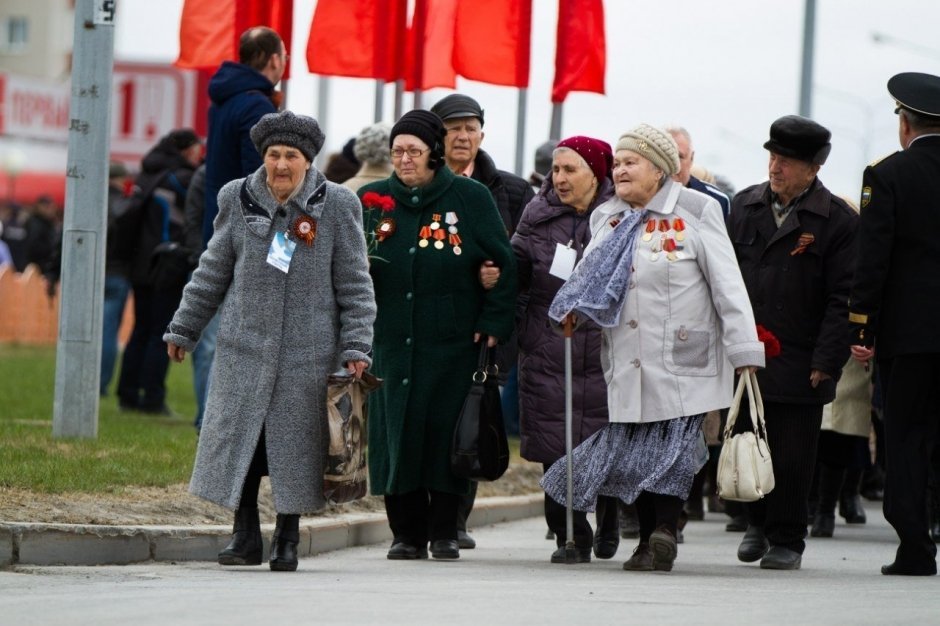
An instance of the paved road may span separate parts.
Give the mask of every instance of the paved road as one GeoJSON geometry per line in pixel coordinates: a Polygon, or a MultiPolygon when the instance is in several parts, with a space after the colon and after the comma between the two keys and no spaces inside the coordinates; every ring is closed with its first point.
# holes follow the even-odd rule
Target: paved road
{"type": "Polygon", "coordinates": [[[303,559],[297,573],[274,573],[265,568],[223,568],[211,563],[160,564],[96,567],[23,567],[0,573],[0,624],[23,626],[35,624],[155,625],[260,624],[471,624],[478,626],[537,624],[802,624],[940,624],[940,578],[883,577],[878,573],[881,564],[892,560],[896,539],[875,504],[868,504],[869,524],[851,527],[838,524],[835,539],[811,539],[800,572],[776,572],[738,563],[734,555],[740,534],[723,532],[724,516],[711,515],[703,522],[690,523],[673,573],[632,573],[620,568],[634,546],[624,544],[614,560],[581,565],[553,565],[548,562],[552,544],[544,539],[544,523],[537,518],[476,529],[479,549],[464,552],[459,562],[387,562],[385,545],[353,548],[303,559]]]}

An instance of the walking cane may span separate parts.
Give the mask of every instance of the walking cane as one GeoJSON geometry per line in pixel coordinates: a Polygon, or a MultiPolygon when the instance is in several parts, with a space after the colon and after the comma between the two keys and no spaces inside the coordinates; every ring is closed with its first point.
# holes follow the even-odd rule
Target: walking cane
{"type": "Polygon", "coordinates": [[[565,318],[564,323],[565,393],[565,435],[566,457],[566,529],[565,564],[572,564],[577,562],[577,556],[573,533],[573,463],[572,459],[573,437],[573,409],[572,354],[572,341],[573,327],[572,314],[570,313],[565,318]]]}

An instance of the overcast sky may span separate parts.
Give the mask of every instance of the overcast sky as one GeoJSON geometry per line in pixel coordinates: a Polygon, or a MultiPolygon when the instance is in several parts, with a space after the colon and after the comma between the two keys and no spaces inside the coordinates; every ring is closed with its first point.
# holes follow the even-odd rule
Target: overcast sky
{"type": "MultiPolygon", "coordinates": [[[[738,189],[766,178],[767,153],[763,149],[770,123],[779,116],[798,112],[804,1],[800,0],[607,0],[607,95],[572,93],[565,104],[562,137],[584,133],[614,143],[619,134],[639,123],[684,125],[693,135],[697,163],[727,177],[738,189]]],[[[916,71],[940,74],[940,42],[936,35],[940,17],[940,3],[933,0],[817,0],[816,47],[812,117],[833,131],[833,151],[819,177],[834,192],[857,200],[862,170],[867,163],[897,149],[897,119],[884,84],[895,72],[916,71]],[[873,32],[888,36],[886,43],[873,42],[873,32]]],[[[183,0],[123,0],[119,3],[115,56],[120,60],[173,61],[178,54],[178,23],[183,0]]],[[[532,62],[526,125],[525,170],[531,169],[534,148],[547,138],[551,111],[549,97],[553,75],[557,0],[533,0],[532,62]]],[[[513,169],[515,150],[516,90],[458,79],[458,90],[478,99],[486,111],[484,147],[502,169],[513,169]]],[[[373,80],[333,78],[325,150],[334,151],[373,119],[373,80]]],[[[295,0],[295,25],[288,107],[297,112],[317,115],[317,79],[306,71],[304,52],[315,0],[295,0]]],[[[425,107],[451,92],[439,89],[425,93],[425,107]]],[[[384,119],[393,123],[390,87],[384,119]]]]}

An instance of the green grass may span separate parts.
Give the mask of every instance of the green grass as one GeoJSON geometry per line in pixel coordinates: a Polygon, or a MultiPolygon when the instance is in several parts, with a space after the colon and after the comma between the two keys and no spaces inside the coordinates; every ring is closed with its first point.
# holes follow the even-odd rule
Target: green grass
{"type": "Polygon", "coordinates": [[[173,417],[155,417],[139,413],[119,411],[113,393],[100,401],[97,439],[52,439],[52,425],[55,367],[55,347],[46,348],[0,345],[0,486],[49,493],[76,492],[98,493],[119,492],[123,486],[164,486],[189,481],[197,439],[192,423],[195,412],[191,363],[172,364],[167,381],[168,394],[167,403],[178,414],[173,417]]]}

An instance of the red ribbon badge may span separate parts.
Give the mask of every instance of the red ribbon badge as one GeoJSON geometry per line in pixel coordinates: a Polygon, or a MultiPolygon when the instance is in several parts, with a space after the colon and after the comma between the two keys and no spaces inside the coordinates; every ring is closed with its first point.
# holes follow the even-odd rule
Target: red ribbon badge
{"type": "Polygon", "coordinates": [[[790,255],[793,256],[804,253],[807,248],[815,241],[815,236],[811,233],[804,233],[799,236],[797,244],[793,250],[791,250],[790,255]]]}
{"type": "Polygon", "coordinates": [[[316,235],[317,227],[316,221],[308,215],[302,214],[295,221],[293,227],[293,235],[299,240],[304,241],[307,246],[311,246],[316,235]]]}

